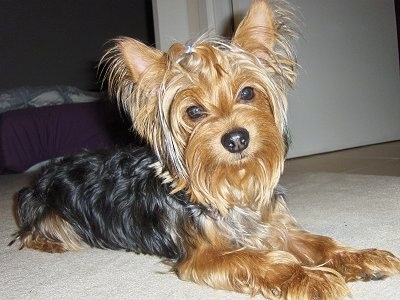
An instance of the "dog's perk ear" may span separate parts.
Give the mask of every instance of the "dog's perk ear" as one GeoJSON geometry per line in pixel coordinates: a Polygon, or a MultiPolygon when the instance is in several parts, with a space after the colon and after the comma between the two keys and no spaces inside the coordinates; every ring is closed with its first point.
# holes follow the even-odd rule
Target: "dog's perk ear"
{"type": "Polygon", "coordinates": [[[232,39],[232,42],[246,51],[252,53],[258,57],[262,58],[266,58],[265,48],[272,50],[275,47],[277,36],[274,19],[273,12],[267,0],[253,0],[253,1],[246,15],[239,25],[232,39]]]}
{"type": "Polygon", "coordinates": [[[162,61],[163,52],[156,49],[148,46],[136,40],[130,38],[124,37],[117,41],[119,51],[124,62],[127,67],[134,82],[138,81],[138,80],[142,73],[152,65],[158,63],[162,61]]]}

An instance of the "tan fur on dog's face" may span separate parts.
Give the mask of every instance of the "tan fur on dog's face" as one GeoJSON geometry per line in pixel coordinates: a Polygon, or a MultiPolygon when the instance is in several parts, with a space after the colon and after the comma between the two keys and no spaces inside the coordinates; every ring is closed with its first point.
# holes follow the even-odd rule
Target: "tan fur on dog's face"
{"type": "Polygon", "coordinates": [[[189,190],[194,201],[215,206],[222,212],[232,205],[258,206],[262,197],[276,185],[282,166],[285,151],[281,132],[275,119],[280,117],[281,110],[275,107],[265,83],[269,78],[263,67],[256,58],[239,51],[235,53],[231,50],[219,49],[208,44],[201,44],[195,47],[193,53],[184,55],[180,62],[180,73],[184,75],[176,88],[175,81],[165,90],[173,89],[173,100],[169,106],[168,123],[171,129],[172,138],[183,155],[185,168],[189,179],[189,190]],[[249,132],[249,146],[242,151],[233,153],[224,148],[221,139],[227,133],[242,128],[249,132]],[[197,114],[190,116],[193,108],[197,109],[197,114]],[[259,183],[270,183],[270,186],[259,183]],[[274,116],[275,109],[278,115],[274,116]]]}
{"type": "Polygon", "coordinates": [[[295,64],[289,48],[276,32],[278,25],[274,23],[270,10],[265,1],[256,1],[239,27],[231,41],[204,37],[189,46],[174,43],[166,53],[146,46],[137,41],[127,38],[121,38],[105,57],[110,63],[109,71],[110,87],[116,91],[122,104],[131,115],[135,129],[145,138],[159,157],[165,179],[170,180],[175,191],[183,189],[188,189],[192,201],[217,208],[221,212],[225,212],[233,205],[246,206],[256,209],[269,199],[282,171],[285,152],[286,108],[285,88],[295,80],[295,64]],[[241,151],[232,153],[225,148],[221,140],[225,134],[238,129],[246,131],[248,136],[248,145],[241,151]]]}

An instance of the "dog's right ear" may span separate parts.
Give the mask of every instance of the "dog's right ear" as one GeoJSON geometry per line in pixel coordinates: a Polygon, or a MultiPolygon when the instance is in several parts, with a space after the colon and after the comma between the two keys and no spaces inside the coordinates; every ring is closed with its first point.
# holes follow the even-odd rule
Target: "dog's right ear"
{"type": "Polygon", "coordinates": [[[133,82],[137,82],[142,74],[147,69],[152,65],[162,63],[163,52],[152,47],[150,47],[136,40],[126,37],[124,37],[117,40],[115,48],[118,53],[119,51],[119,58],[123,60],[123,64],[127,67],[128,71],[130,74],[133,82]]]}
{"type": "Polygon", "coordinates": [[[253,1],[246,15],[238,27],[232,39],[232,43],[263,60],[268,70],[273,73],[279,74],[284,81],[289,85],[293,85],[296,79],[297,69],[296,59],[291,46],[290,41],[298,36],[293,28],[295,16],[291,12],[290,7],[275,9],[268,0],[253,0],[253,1]]]}
{"type": "Polygon", "coordinates": [[[244,50],[264,59],[268,59],[269,58],[265,52],[265,49],[273,50],[276,44],[277,34],[273,11],[267,0],[254,0],[251,5],[246,15],[239,25],[232,39],[232,42],[244,50]]]}

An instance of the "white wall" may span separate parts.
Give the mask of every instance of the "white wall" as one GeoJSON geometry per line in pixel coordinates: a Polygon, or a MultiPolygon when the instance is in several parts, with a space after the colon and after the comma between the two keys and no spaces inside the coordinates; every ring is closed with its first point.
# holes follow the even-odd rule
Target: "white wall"
{"type": "Polygon", "coordinates": [[[227,25],[232,17],[232,6],[230,0],[152,0],[155,32],[155,37],[157,48],[166,51],[172,43],[177,42],[183,43],[187,41],[195,38],[208,31],[213,31],[219,34],[230,33],[227,25]]]}
{"type": "Polygon", "coordinates": [[[157,48],[166,51],[171,44],[176,41],[187,41],[192,35],[189,28],[189,12],[187,2],[186,0],[174,0],[170,1],[160,0],[152,0],[155,37],[157,48]]]}
{"type": "MultiPolygon", "coordinates": [[[[292,134],[293,142],[289,155],[293,157],[400,139],[400,80],[394,5],[393,0],[288,0],[291,4],[299,9],[303,16],[302,36],[296,45],[298,50],[298,60],[302,68],[300,72],[297,87],[289,94],[289,126],[292,134]]],[[[222,3],[217,0],[152,0],[168,6],[167,12],[158,10],[158,14],[170,16],[159,23],[161,37],[170,42],[173,36],[180,41],[195,37],[188,31],[204,26],[198,19],[219,20],[216,32],[221,32],[221,20],[230,20],[230,5],[226,0],[222,3]],[[205,9],[198,5],[199,17],[193,17],[193,10],[185,14],[185,9],[176,10],[194,2],[207,4],[205,9]],[[187,34],[179,35],[183,29],[179,26],[186,26],[187,34]],[[192,25],[184,25],[186,21],[192,25]],[[209,17],[212,10],[213,18],[209,17]],[[210,7],[210,2],[214,11],[210,7]]],[[[232,0],[234,8],[242,9],[246,0],[232,0]]],[[[234,15],[241,15],[236,10],[234,15]]]]}
{"type": "Polygon", "coordinates": [[[290,155],[295,156],[322,152],[387,141],[400,139],[400,83],[394,2],[390,0],[323,0],[291,0],[292,4],[299,7],[304,17],[303,37],[298,41],[298,61],[302,67],[296,88],[290,98],[289,122],[293,138],[293,144],[290,155]]]}

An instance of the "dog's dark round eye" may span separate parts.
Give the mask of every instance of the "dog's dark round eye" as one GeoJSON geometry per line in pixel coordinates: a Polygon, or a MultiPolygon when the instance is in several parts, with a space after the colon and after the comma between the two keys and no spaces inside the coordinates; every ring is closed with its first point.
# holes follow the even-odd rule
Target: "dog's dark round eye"
{"type": "Polygon", "coordinates": [[[239,97],[240,100],[245,101],[249,101],[253,99],[255,95],[254,89],[251,87],[244,87],[241,91],[239,97]]]}
{"type": "Polygon", "coordinates": [[[205,114],[204,109],[200,106],[191,106],[187,108],[186,112],[190,119],[195,120],[199,119],[205,116],[205,114]]]}

